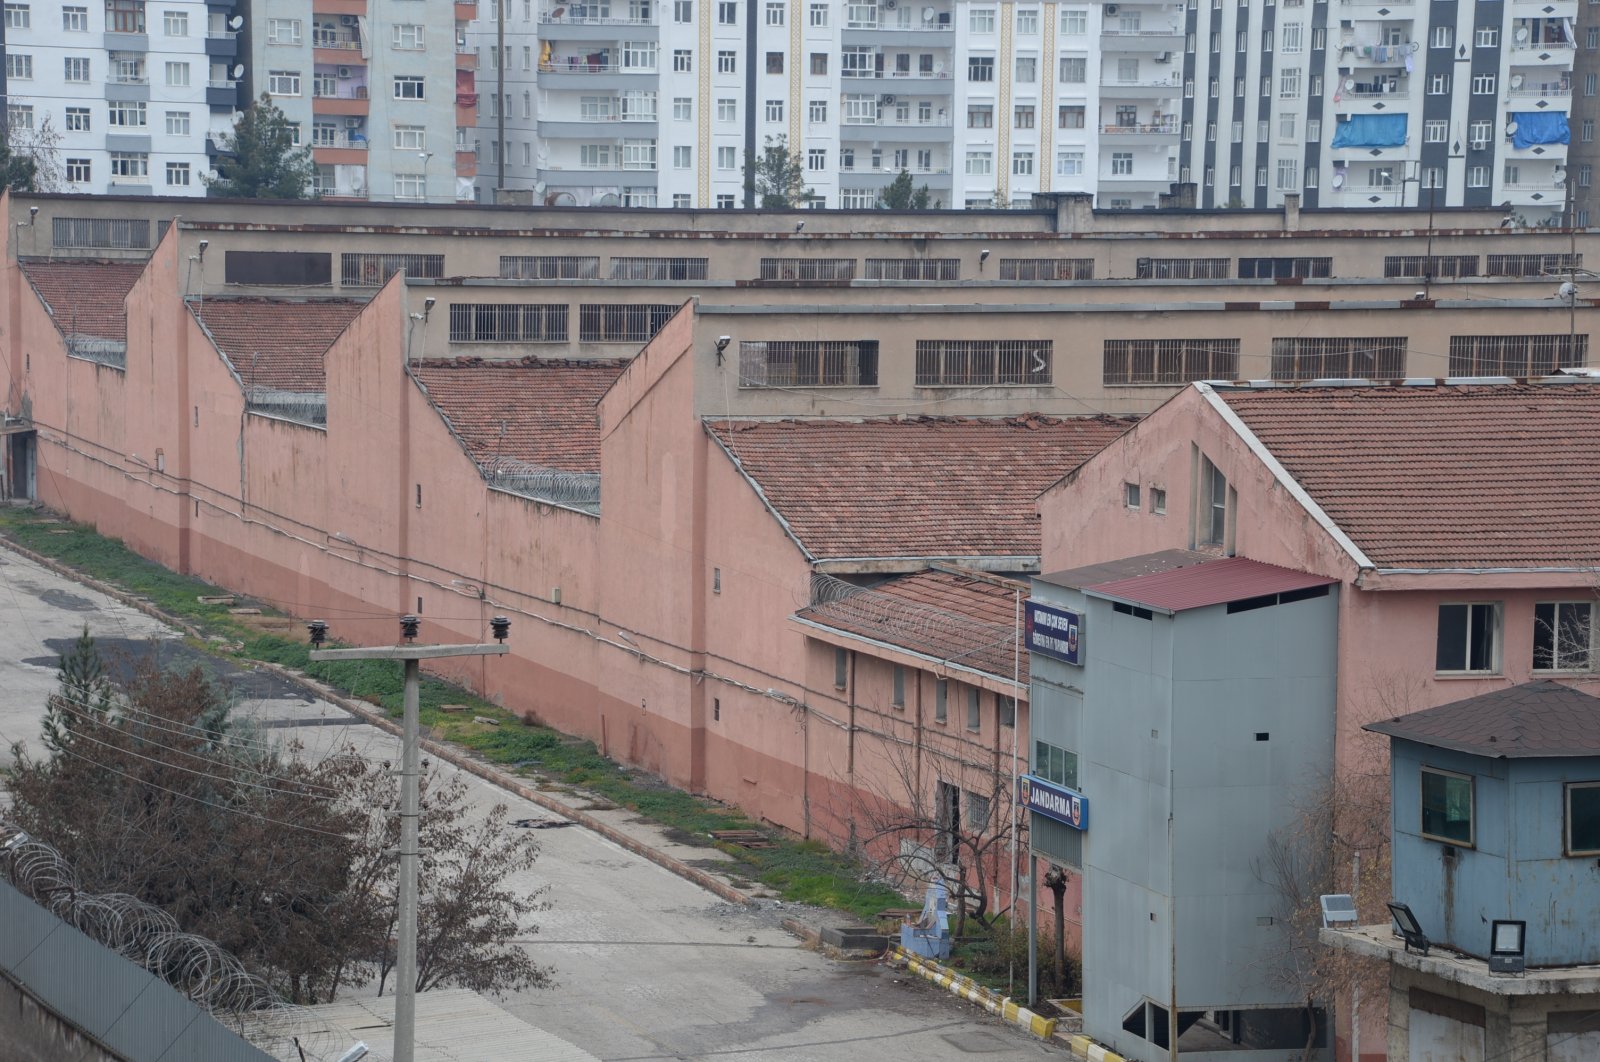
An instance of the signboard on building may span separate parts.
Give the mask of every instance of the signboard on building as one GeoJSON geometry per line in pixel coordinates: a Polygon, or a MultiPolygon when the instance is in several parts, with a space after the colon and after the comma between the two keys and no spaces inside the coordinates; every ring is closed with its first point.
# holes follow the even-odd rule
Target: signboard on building
{"type": "Polygon", "coordinates": [[[1081,613],[1029,600],[1025,605],[1025,634],[1027,647],[1032,652],[1081,666],[1080,658],[1082,619],[1081,613]]]}
{"type": "Polygon", "coordinates": [[[1087,830],[1088,804],[1086,797],[1074,790],[1028,774],[1018,778],[1018,801],[1024,808],[1065,824],[1075,829],[1087,830]]]}

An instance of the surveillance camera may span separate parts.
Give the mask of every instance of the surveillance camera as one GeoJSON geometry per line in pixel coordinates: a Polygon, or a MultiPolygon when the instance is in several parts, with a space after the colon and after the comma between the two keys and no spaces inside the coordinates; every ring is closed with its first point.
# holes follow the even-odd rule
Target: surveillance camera
{"type": "Polygon", "coordinates": [[[337,1062],[357,1062],[367,1056],[369,1049],[364,1041],[359,1041],[337,1058],[337,1062]]]}
{"type": "Polygon", "coordinates": [[[800,233],[804,229],[806,222],[803,220],[796,222],[795,231],[796,233],[800,233]]]}
{"type": "Polygon", "coordinates": [[[412,321],[420,321],[424,320],[424,315],[419,312],[412,312],[409,316],[412,321]]]}

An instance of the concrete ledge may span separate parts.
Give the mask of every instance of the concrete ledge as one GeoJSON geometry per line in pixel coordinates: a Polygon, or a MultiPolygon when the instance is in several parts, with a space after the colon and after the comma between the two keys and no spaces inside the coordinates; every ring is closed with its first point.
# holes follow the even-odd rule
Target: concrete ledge
{"type": "MultiPolygon", "coordinates": [[[[992,1013],[1042,1039],[1051,1039],[1055,1034],[1057,1019],[1043,1017],[988,989],[944,966],[908,952],[896,945],[889,953],[892,959],[905,965],[907,969],[962,998],[975,1003],[992,1013]]],[[[1120,1062],[1116,1056],[1105,1056],[1112,1061],[1120,1062]]]]}
{"type": "Polygon", "coordinates": [[[1069,1045],[1074,1055],[1089,1062],[1126,1062],[1123,1056],[1107,1049],[1083,1035],[1077,1035],[1070,1038],[1069,1045]]]}

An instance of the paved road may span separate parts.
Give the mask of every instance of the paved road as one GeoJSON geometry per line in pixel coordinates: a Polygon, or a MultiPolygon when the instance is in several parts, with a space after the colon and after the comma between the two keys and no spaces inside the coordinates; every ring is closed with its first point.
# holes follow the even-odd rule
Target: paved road
{"type": "MultiPolygon", "coordinates": [[[[556,968],[557,987],[501,999],[504,1009],[609,1061],[713,1059],[722,1062],[811,1062],[863,1058],[893,1062],[934,1062],[986,1055],[1011,1058],[1060,1057],[1061,1052],[878,964],[839,964],[802,949],[778,924],[784,912],[770,902],[755,910],[733,905],[581,827],[541,830],[543,854],[523,887],[549,886],[553,908],[539,917],[539,932],[525,943],[538,960],[556,968]]],[[[350,740],[371,757],[398,760],[397,740],[294,686],[234,668],[186,648],[172,632],[135,611],[0,549],[0,746],[0,765],[8,762],[10,742],[27,739],[34,749],[44,697],[54,687],[56,658],[86,624],[110,657],[123,662],[150,652],[171,663],[199,659],[235,689],[242,712],[314,750],[350,740]]],[[[485,809],[500,801],[510,805],[514,818],[549,819],[551,813],[468,775],[474,802],[485,809]]]]}

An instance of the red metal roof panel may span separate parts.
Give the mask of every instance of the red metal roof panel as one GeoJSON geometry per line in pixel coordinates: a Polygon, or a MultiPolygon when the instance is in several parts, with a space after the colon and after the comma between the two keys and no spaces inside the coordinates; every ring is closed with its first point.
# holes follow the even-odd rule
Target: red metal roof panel
{"type": "Polygon", "coordinates": [[[1153,574],[1107,582],[1084,588],[1087,592],[1175,612],[1333,584],[1339,580],[1238,557],[1230,557],[1153,574]]]}

